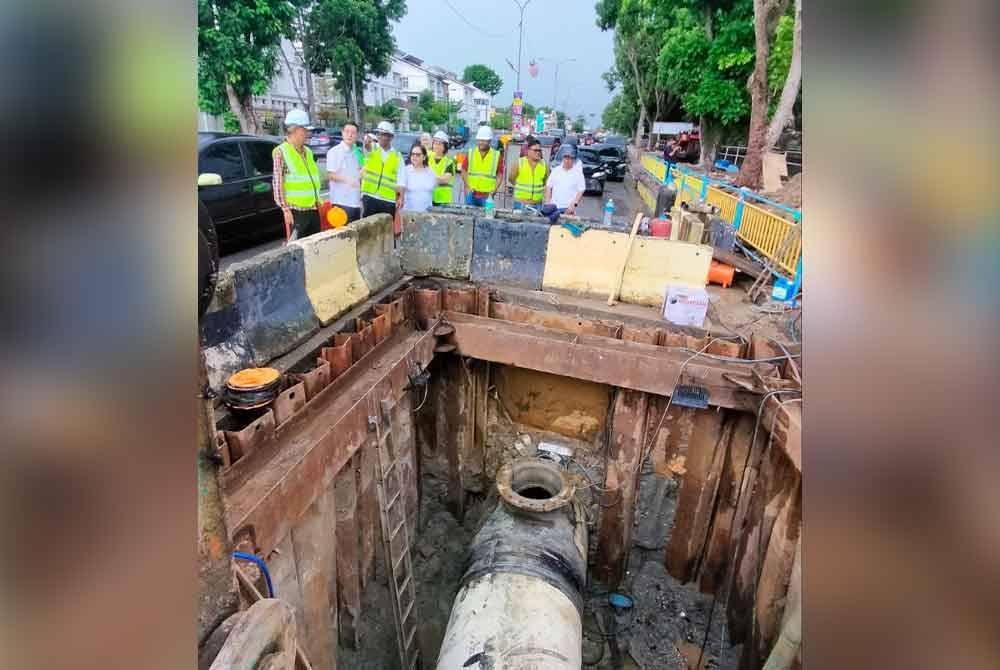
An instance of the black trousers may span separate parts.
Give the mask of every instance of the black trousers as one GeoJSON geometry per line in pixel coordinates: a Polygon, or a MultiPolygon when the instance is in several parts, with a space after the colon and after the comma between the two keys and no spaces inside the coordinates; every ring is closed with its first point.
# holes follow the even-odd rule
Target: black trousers
{"type": "Polygon", "coordinates": [[[333,205],[345,211],[347,215],[347,223],[351,223],[360,219],[361,217],[361,207],[351,207],[344,205],[333,203],[333,205]]]}
{"type": "Polygon", "coordinates": [[[395,202],[389,202],[372,197],[368,195],[363,195],[362,200],[363,213],[365,217],[380,213],[386,213],[391,216],[395,216],[396,210],[396,206],[395,202]]]}
{"type": "Polygon", "coordinates": [[[298,210],[292,209],[293,224],[292,239],[299,239],[320,232],[320,220],[318,210],[298,210]]]}

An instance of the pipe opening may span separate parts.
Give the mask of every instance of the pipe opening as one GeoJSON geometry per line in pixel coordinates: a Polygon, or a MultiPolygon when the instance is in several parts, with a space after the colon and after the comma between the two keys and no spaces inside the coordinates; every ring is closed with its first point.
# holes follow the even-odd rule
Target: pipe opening
{"type": "Polygon", "coordinates": [[[526,458],[505,465],[498,474],[497,483],[501,496],[506,502],[519,509],[531,512],[549,512],[562,507],[569,502],[573,494],[572,484],[557,465],[549,461],[531,458],[526,458]]]}
{"type": "Polygon", "coordinates": [[[518,494],[526,498],[536,500],[546,500],[552,498],[554,494],[541,486],[529,486],[518,489],[515,489],[518,494]]]}

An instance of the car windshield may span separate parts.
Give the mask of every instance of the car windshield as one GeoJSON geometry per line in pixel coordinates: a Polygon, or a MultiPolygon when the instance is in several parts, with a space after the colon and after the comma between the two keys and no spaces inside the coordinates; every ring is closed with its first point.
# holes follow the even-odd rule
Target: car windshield
{"type": "Polygon", "coordinates": [[[604,147],[599,150],[600,155],[604,157],[621,158],[621,153],[619,149],[615,147],[604,147]]]}
{"type": "Polygon", "coordinates": [[[621,136],[608,136],[605,140],[604,144],[607,144],[621,147],[626,144],[625,138],[621,136]]]}
{"type": "Polygon", "coordinates": [[[579,159],[585,163],[598,163],[599,161],[598,155],[593,151],[585,149],[579,149],[578,154],[579,159]]]}
{"type": "Polygon", "coordinates": [[[550,136],[539,136],[538,139],[540,143],[544,146],[551,146],[553,143],[555,138],[550,136]]]}

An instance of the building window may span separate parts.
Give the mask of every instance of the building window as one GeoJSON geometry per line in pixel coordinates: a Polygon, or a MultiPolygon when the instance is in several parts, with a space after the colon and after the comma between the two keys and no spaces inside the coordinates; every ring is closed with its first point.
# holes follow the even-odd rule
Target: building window
{"type": "Polygon", "coordinates": [[[406,90],[410,88],[409,87],[408,77],[401,77],[401,85],[402,89],[406,90]]]}

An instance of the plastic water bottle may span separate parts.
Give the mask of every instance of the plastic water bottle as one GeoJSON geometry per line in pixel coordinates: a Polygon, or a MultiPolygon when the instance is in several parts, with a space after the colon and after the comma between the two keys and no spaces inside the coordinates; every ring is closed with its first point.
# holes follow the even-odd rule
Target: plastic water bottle
{"type": "Polygon", "coordinates": [[[614,211],[614,203],[613,198],[609,197],[604,207],[603,222],[604,226],[610,226],[612,222],[612,218],[614,211]]]}
{"type": "Polygon", "coordinates": [[[485,218],[495,218],[495,208],[494,201],[490,195],[484,203],[484,210],[485,218]]]}

